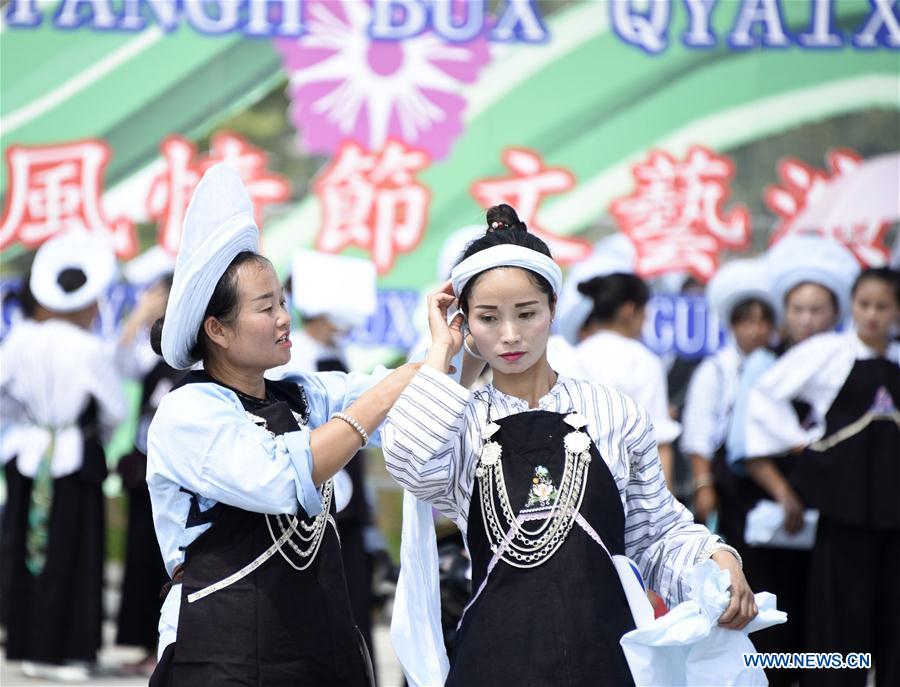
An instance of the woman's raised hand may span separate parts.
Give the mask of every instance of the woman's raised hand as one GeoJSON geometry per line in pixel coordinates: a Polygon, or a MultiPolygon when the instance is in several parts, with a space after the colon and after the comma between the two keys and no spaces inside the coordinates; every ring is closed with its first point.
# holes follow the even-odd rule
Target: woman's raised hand
{"type": "Polygon", "coordinates": [[[448,370],[451,360],[459,351],[462,345],[462,332],[463,314],[457,313],[448,324],[448,314],[451,308],[457,304],[457,300],[453,295],[451,282],[447,281],[438,289],[428,295],[428,317],[432,343],[424,363],[444,372],[448,370]]]}

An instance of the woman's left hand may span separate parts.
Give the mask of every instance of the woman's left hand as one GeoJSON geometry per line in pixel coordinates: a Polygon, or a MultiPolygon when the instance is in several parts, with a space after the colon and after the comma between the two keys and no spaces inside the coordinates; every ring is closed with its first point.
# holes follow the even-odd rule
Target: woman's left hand
{"type": "Polygon", "coordinates": [[[720,617],[718,626],[728,629],[742,629],[758,614],[758,610],[753,593],[749,586],[738,561],[732,554],[723,550],[714,553],[712,558],[721,568],[729,571],[731,579],[731,600],[729,605],[720,617]]]}

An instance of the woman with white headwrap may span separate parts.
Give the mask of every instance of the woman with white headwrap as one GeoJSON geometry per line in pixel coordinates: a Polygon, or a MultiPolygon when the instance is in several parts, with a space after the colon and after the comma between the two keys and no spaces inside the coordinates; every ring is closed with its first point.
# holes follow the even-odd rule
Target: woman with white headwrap
{"type": "Polygon", "coordinates": [[[160,616],[160,660],[151,685],[371,685],[371,665],[351,612],[334,521],[333,477],[376,432],[388,409],[415,371],[415,365],[365,376],[335,372],[288,375],[280,381],[266,380],[265,371],[286,364],[291,355],[290,322],[280,282],[270,262],[258,254],[258,230],[254,222],[252,203],[235,170],[223,164],[211,167],[200,181],[188,209],[165,318],[155,325],[155,344],[171,367],[185,369],[202,360],[205,369],[192,371],[161,401],[149,428],[147,477],[157,538],[172,582],[160,616]]]}
{"type": "MultiPolygon", "coordinates": [[[[806,596],[806,626],[796,625],[807,651],[872,654],[877,685],[900,685],[900,591],[896,582],[900,562],[900,348],[891,336],[900,319],[900,273],[888,268],[863,270],[847,293],[854,326],[843,332],[820,333],[791,348],[763,375],[750,391],[746,421],[747,466],[769,497],[783,502],[785,490],[791,492],[801,511],[806,505],[819,510],[814,547],[805,567],[785,569],[784,558],[777,558],[778,549],[763,547],[750,573],[760,580],[767,576],[785,588],[784,574],[801,578],[787,589],[806,596]],[[808,410],[802,420],[793,410],[799,402],[808,410]],[[754,470],[764,460],[776,474],[754,470]],[[782,472],[787,456],[791,470],[782,472]]],[[[866,685],[867,670],[804,670],[804,685],[866,685]]]]}
{"type": "MultiPolygon", "coordinates": [[[[441,651],[434,634],[410,629],[402,646],[394,643],[414,684],[431,684],[446,677],[447,685],[550,684],[566,685],[631,684],[632,677],[619,641],[623,634],[652,617],[640,574],[673,605],[686,595],[685,575],[700,561],[711,556],[732,575],[733,596],[720,621],[727,627],[744,627],[756,614],[755,602],[731,550],[691,518],[666,489],[647,413],[626,396],[612,389],[559,376],[547,363],[546,348],[562,278],[544,243],[527,231],[510,206],[500,205],[488,210],[488,233],[468,246],[445,288],[429,296],[429,311],[432,345],[422,367],[389,414],[383,433],[386,464],[394,478],[417,497],[434,505],[460,526],[473,562],[473,594],[461,620],[450,667],[439,660],[437,681],[410,671],[426,662],[417,658],[426,651],[441,651]],[[447,368],[469,333],[476,353],[493,369],[493,383],[472,393],[450,379],[447,368]],[[448,310],[458,305],[459,312],[448,319],[448,310]]],[[[404,558],[403,565],[415,577],[414,561],[404,558]]]]}
{"type": "Polygon", "coordinates": [[[729,334],[727,342],[720,350],[704,359],[694,372],[688,385],[682,421],[681,449],[690,460],[694,481],[694,515],[700,521],[705,523],[713,511],[717,511],[720,532],[730,537],[734,527],[730,527],[731,514],[735,511],[729,486],[732,481],[726,473],[724,482],[715,480],[726,472],[725,442],[732,419],[732,413],[745,359],[756,350],[769,344],[774,331],[776,315],[776,305],[767,286],[765,262],[759,258],[734,260],[722,266],[710,281],[706,293],[710,305],[718,313],[720,321],[727,324],[729,334]]]}
{"type": "MultiPolygon", "coordinates": [[[[804,633],[807,614],[807,597],[810,559],[808,548],[761,543],[747,544],[745,535],[748,513],[763,500],[775,500],[784,510],[783,533],[794,534],[804,526],[804,504],[797,491],[796,468],[803,457],[779,447],[771,438],[779,436],[783,428],[799,424],[806,426],[814,420],[813,408],[805,398],[796,398],[763,421],[750,421],[760,407],[753,400],[752,390],[776,363],[797,346],[825,332],[832,332],[850,313],[850,290],[860,267],[852,253],[835,239],[814,235],[795,235],[784,238],[765,255],[768,286],[775,304],[782,312],[782,340],[773,350],[759,349],[745,360],[734,404],[734,419],[729,430],[726,455],[730,470],[720,470],[716,480],[730,484],[733,499],[726,509],[726,517],[720,518],[723,534],[743,555],[747,577],[753,585],[777,594],[780,607],[788,613],[788,623],[757,634],[755,640],[760,652],[795,652],[805,650],[804,633]]],[[[797,669],[771,669],[767,671],[770,683],[787,687],[801,676],[797,669]]]]}
{"type": "Polygon", "coordinates": [[[72,233],[52,239],[38,249],[29,275],[26,319],[16,324],[2,345],[0,375],[3,411],[2,450],[8,494],[0,556],[7,659],[22,660],[25,675],[58,680],[86,680],[101,643],[104,542],[104,503],[102,484],[107,474],[103,446],[127,411],[120,380],[104,342],[89,331],[98,311],[97,302],[115,276],[115,258],[109,246],[100,239],[72,233]]]}

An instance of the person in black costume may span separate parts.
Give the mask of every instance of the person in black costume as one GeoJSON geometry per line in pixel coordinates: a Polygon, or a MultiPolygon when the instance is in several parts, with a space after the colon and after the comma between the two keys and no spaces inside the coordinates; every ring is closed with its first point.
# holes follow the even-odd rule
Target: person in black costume
{"type": "Polygon", "coordinates": [[[29,677],[66,681],[87,679],[101,644],[105,520],[102,484],[108,473],[103,446],[127,412],[120,379],[104,342],[89,330],[98,312],[98,301],[115,274],[115,256],[101,239],[71,234],[53,238],[38,249],[26,287],[26,319],[15,324],[2,347],[0,370],[3,418],[2,451],[8,495],[0,544],[0,594],[3,598],[6,627],[6,659],[23,661],[22,670],[29,677]]]}
{"type": "Polygon", "coordinates": [[[135,663],[122,665],[120,673],[150,676],[156,664],[159,615],[162,603],[158,591],[169,578],[155,536],[150,498],[146,481],[147,451],[147,436],[150,423],[162,398],[185,375],[184,371],[174,369],[152,350],[146,337],[147,330],[164,313],[173,275],[168,274],[144,291],[122,328],[120,347],[129,352],[129,376],[140,379],[141,391],[139,412],[133,450],[119,459],[116,469],[121,478],[127,505],[127,519],[124,563],[116,639],[118,645],[141,647],[147,655],[135,663]]]}
{"type": "MultiPolygon", "coordinates": [[[[900,684],[900,594],[896,572],[900,564],[900,500],[896,494],[900,479],[900,348],[891,336],[900,316],[900,272],[883,268],[863,270],[852,287],[853,330],[816,336],[788,351],[760,380],[750,395],[747,416],[747,448],[749,457],[787,452],[797,457],[792,479],[802,504],[818,509],[820,514],[807,582],[806,649],[821,652],[869,652],[873,655],[877,686],[900,684]],[[802,425],[789,410],[797,400],[806,403],[814,420],[811,426],[802,425]]],[[[867,670],[804,670],[802,683],[817,685],[865,685],[867,670]]],[[[776,492],[779,483],[762,481],[766,488],[776,492]]]]}
{"type": "Polygon", "coordinates": [[[488,232],[468,246],[449,283],[429,297],[429,323],[433,342],[422,367],[390,412],[382,434],[386,464],[395,480],[419,499],[430,502],[459,525],[472,559],[472,595],[463,613],[450,662],[446,685],[559,685],[632,684],[632,677],[619,641],[650,608],[643,589],[636,581],[637,569],[670,604],[680,603],[685,593],[684,574],[710,556],[732,576],[732,599],[719,621],[724,627],[744,627],[758,612],[733,551],[691,518],[667,491],[647,413],[626,396],[610,388],[560,376],[548,364],[545,351],[562,275],[543,241],[528,232],[511,207],[502,204],[487,211],[488,232]],[[472,393],[448,377],[449,362],[463,345],[493,368],[493,383],[472,393]]]}
{"type": "Polygon", "coordinates": [[[365,376],[335,372],[298,375],[279,381],[265,380],[264,372],[288,362],[291,350],[290,321],[280,283],[270,262],[257,253],[258,235],[250,199],[236,170],[219,164],[205,172],[188,209],[165,318],[153,326],[152,343],[174,369],[185,369],[201,359],[205,369],[190,372],[163,399],[149,428],[147,477],[156,533],[172,583],[160,614],[160,659],[150,685],[371,685],[372,669],[350,608],[334,519],[332,476],[374,435],[389,407],[417,369],[415,365],[365,376]]]}

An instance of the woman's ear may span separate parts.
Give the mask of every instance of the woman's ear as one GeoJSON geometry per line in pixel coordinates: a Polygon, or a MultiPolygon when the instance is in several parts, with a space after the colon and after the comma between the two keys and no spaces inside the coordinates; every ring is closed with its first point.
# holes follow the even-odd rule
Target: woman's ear
{"type": "Polygon", "coordinates": [[[204,330],[208,339],[219,347],[227,349],[230,341],[229,332],[228,328],[212,315],[205,319],[203,324],[204,330]]]}

